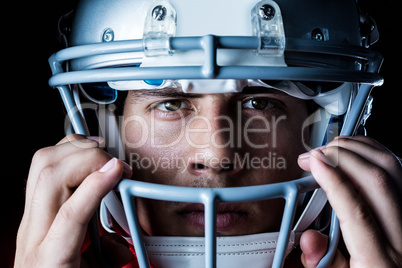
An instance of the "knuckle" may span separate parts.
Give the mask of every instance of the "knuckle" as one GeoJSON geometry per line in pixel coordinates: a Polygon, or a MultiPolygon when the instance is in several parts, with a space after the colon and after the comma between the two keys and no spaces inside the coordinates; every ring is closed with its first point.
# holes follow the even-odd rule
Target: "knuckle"
{"type": "Polygon", "coordinates": [[[70,199],[60,207],[58,214],[59,220],[61,224],[74,222],[73,223],[77,228],[84,227],[88,224],[89,219],[83,216],[82,212],[80,208],[82,208],[79,203],[72,199],[70,199]]]}
{"type": "Polygon", "coordinates": [[[355,218],[358,222],[372,222],[372,217],[371,213],[369,209],[363,202],[359,202],[356,206],[353,214],[355,218]]]}
{"type": "Polygon", "coordinates": [[[333,155],[339,153],[339,149],[340,150],[343,148],[341,147],[337,144],[338,145],[332,146],[326,146],[323,151],[327,154],[329,155],[333,155]]]}
{"type": "Polygon", "coordinates": [[[87,149],[86,152],[88,159],[95,159],[101,161],[101,162],[106,161],[107,161],[108,158],[106,152],[99,148],[89,148],[91,149],[87,149]]]}
{"type": "Polygon", "coordinates": [[[85,153],[85,158],[87,159],[91,159],[92,162],[93,160],[94,165],[92,165],[94,169],[93,171],[97,170],[99,168],[105,164],[105,163],[111,159],[111,156],[103,150],[99,148],[89,148],[91,149],[87,149],[85,153]]]}
{"type": "Polygon", "coordinates": [[[363,141],[367,143],[375,142],[375,140],[368,136],[362,135],[358,135],[353,138],[363,141]]]}
{"type": "Polygon", "coordinates": [[[380,162],[384,163],[385,166],[390,167],[400,167],[401,164],[399,160],[395,155],[390,152],[383,152],[380,157],[382,161],[380,162]]]}
{"type": "Polygon", "coordinates": [[[377,189],[383,191],[389,191],[392,187],[390,178],[386,170],[380,167],[376,166],[371,171],[373,179],[372,180],[373,186],[377,189]]]}
{"type": "Polygon", "coordinates": [[[379,148],[377,147],[381,144],[379,142],[372,138],[368,136],[360,135],[356,136],[355,136],[351,139],[357,141],[364,144],[373,146],[375,148],[379,148]]]}
{"type": "Polygon", "coordinates": [[[342,147],[335,146],[331,146],[329,147],[325,147],[323,151],[326,157],[332,162],[333,166],[337,166],[339,163],[340,157],[339,159],[340,154],[342,151],[343,150],[342,147]]]}
{"type": "Polygon", "coordinates": [[[99,147],[99,143],[97,141],[89,139],[88,140],[85,136],[76,134],[71,134],[67,136],[66,139],[70,144],[80,149],[86,149],[99,147]]]}
{"type": "Polygon", "coordinates": [[[348,148],[352,145],[351,144],[356,142],[355,140],[348,138],[339,138],[334,140],[329,143],[328,143],[327,147],[333,147],[348,148]]]}
{"type": "Polygon", "coordinates": [[[32,159],[33,164],[42,163],[40,164],[47,163],[51,160],[52,157],[51,156],[53,151],[53,147],[46,147],[41,149],[40,149],[34,153],[33,160],[32,159]]]}
{"type": "Polygon", "coordinates": [[[39,176],[37,182],[43,184],[48,184],[52,182],[56,176],[56,169],[54,165],[47,165],[40,171],[39,176]]]}
{"type": "Polygon", "coordinates": [[[58,219],[63,223],[71,222],[71,220],[75,219],[76,216],[78,212],[74,205],[71,205],[71,201],[70,203],[64,203],[60,208],[58,214],[60,218],[58,219]]]}
{"type": "Polygon", "coordinates": [[[352,140],[354,139],[343,138],[339,138],[341,139],[337,139],[332,142],[338,145],[336,146],[346,147],[350,146],[348,145],[356,141],[352,140]]]}
{"type": "Polygon", "coordinates": [[[81,139],[86,136],[79,134],[70,134],[65,137],[68,141],[74,141],[80,139],[81,139]]]}

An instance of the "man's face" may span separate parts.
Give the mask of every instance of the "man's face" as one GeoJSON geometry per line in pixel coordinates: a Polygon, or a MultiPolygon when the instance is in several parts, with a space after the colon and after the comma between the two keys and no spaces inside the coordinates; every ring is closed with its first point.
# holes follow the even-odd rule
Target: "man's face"
{"type": "MultiPolygon", "coordinates": [[[[142,90],[129,92],[125,103],[122,136],[127,156],[127,160],[134,170],[134,179],[149,182],[168,185],[194,187],[233,187],[268,184],[300,178],[301,172],[297,164],[297,156],[305,151],[302,139],[302,125],[308,115],[305,102],[275,90],[257,87],[246,88],[240,93],[212,94],[185,94],[179,89],[142,90]]],[[[136,202],[141,226],[147,234],[169,236],[202,236],[204,232],[204,205],[142,199],[136,202]]],[[[285,201],[277,199],[256,202],[219,204],[218,208],[217,227],[218,235],[239,235],[278,231],[285,201]]]]}

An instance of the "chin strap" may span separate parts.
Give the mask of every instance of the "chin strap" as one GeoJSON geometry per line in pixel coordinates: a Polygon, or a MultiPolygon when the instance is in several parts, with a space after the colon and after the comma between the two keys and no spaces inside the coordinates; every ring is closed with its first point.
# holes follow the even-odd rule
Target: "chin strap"
{"type": "MultiPolygon", "coordinates": [[[[248,235],[232,237],[217,237],[217,267],[247,267],[264,268],[272,266],[279,233],[264,233],[262,234],[248,235]]],[[[148,255],[152,261],[159,268],[173,268],[180,267],[205,268],[205,237],[164,237],[146,236],[144,240],[148,255]]],[[[296,245],[296,240],[295,232],[291,232],[288,246],[286,252],[286,257],[296,245]]]]}

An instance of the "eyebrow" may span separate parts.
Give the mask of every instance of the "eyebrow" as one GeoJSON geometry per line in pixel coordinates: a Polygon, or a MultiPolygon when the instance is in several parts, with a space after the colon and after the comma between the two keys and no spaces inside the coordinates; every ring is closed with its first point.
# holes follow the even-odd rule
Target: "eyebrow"
{"type": "Polygon", "coordinates": [[[132,96],[136,99],[147,98],[149,97],[154,98],[200,98],[206,94],[199,94],[187,93],[183,92],[181,88],[164,88],[162,89],[149,89],[135,90],[133,91],[134,95],[132,96]]]}
{"type": "MultiPolygon", "coordinates": [[[[142,99],[153,98],[185,98],[190,99],[201,98],[209,94],[207,93],[187,93],[183,92],[181,88],[164,88],[160,89],[147,89],[133,90],[133,94],[131,98],[131,102],[136,103],[140,102],[142,99]]],[[[287,94],[281,91],[272,88],[260,87],[250,87],[246,86],[241,92],[234,92],[230,94],[244,95],[259,94],[271,94],[275,95],[288,96],[287,94]]],[[[214,94],[219,94],[218,92],[214,94]]]]}

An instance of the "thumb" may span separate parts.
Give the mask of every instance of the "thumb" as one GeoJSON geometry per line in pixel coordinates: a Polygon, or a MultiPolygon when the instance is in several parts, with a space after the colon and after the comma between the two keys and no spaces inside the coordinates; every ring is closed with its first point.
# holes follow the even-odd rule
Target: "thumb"
{"type": "Polygon", "coordinates": [[[302,252],[301,259],[302,263],[305,268],[315,268],[318,264],[321,259],[325,254],[327,250],[328,241],[328,237],[315,230],[308,230],[301,235],[300,245],[302,252]]]}
{"type": "MultiPolygon", "coordinates": [[[[328,237],[316,230],[307,230],[302,236],[300,241],[300,245],[302,252],[301,259],[302,263],[305,268],[315,268],[318,264],[327,251],[328,243],[328,237]]],[[[330,267],[333,268],[348,268],[349,264],[347,260],[338,249],[333,260],[330,267]]]]}

